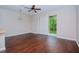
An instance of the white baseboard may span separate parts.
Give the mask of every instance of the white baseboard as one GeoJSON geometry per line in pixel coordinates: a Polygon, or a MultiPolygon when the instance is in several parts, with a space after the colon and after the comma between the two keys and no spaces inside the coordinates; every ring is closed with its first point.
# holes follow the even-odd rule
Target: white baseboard
{"type": "Polygon", "coordinates": [[[68,40],[76,41],[76,39],[65,37],[61,36],[57,36],[57,38],[60,38],[68,40]]]}
{"type": "Polygon", "coordinates": [[[3,51],[7,49],[4,47],[2,48],[0,48],[0,51],[3,51]]]}
{"type": "Polygon", "coordinates": [[[31,33],[32,32],[27,32],[29,33],[23,33],[15,34],[7,35],[6,37],[16,36],[19,35],[31,33]]]}
{"type": "Polygon", "coordinates": [[[76,42],[79,48],[79,42],[77,40],[76,42]]]}
{"type": "Polygon", "coordinates": [[[79,42],[78,44],[77,39],[74,39],[72,40],[72,38],[62,37],[63,36],[58,36],[56,37],[64,39],[69,40],[75,41],[78,47],[79,47],[79,42]]]}
{"type": "Polygon", "coordinates": [[[79,48],[79,44],[77,44],[78,46],[79,48]]]}
{"type": "MultiPolygon", "coordinates": [[[[76,39],[66,37],[55,35],[57,38],[60,38],[68,40],[76,41],[76,39]]],[[[42,33],[31,32],[37,34],[42,34],[42,33]]],[[[52,36],[53,35],[47,34],[43,34],[44,35],[48,35],[52,36]]]]}

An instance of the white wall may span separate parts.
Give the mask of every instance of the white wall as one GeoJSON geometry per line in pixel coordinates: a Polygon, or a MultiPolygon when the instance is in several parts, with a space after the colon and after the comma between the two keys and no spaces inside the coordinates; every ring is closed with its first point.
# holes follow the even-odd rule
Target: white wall
{"type": "Polygon", "coordinates": [[[5,36],[4,38],[5,35],[1,33],[0,34],[0,51],[5,50],[5,36]]]}
{"type": "Polygon", "coordinates": [[[31,21],[32,32],[35,33],[39,33],[40,28],[39,23],[39,16],[37,15],[32,15],[31,18],[32,18],[31,21]]]}
{"type": "Polygon", "coordinates": [[[65,7],[59,10],[47,12],[36,15],[32,15],[34,16],[32,19],[33,23],[32,24],[34,34],[35,33],[44,34],[48,35],[49,34],[48,31],[48,24],[49,16],[56,15],[57,15],[57,36],[63,38],[72,40],[76,40],[76,10],[75,6],[69,6],[65,7]],[[38,30],[38,28],[39,28],[39,29],[38,30]]]}
{"type": "Polygon", "coordinates": [[[59,11],[58,14],[58,24],[57,28],[58,30],[58,36],[70,39],[72,40],[76,40],[76,7],[74,6],[66,8],[64,8],[64,9],[59,11]]]}
{"type": "Polygon", "coordinates": [[[77,42],[79,47],[79,6],[76,7],[77,11],[76,14],[77,12],[77,23],[76,30],[77,28],[76,34],[77,32],[77,42]]]}
{"type": "Polygon", "coordinates": [[[0,8],[0,28],[4,28],[6,31],[6,36],[11,36],[21,34],[32,32],[31,31],[30,19],[29,21],[30,17],[29,15],[24,15],[22,16],[22,20],[19,20],[19,12],[12,11],[7,9],[4,9],[0,8]]]}
{"type": "Polygon", "coordinates": [[[76,40],[76,10],[75,6],[68,6],[66,7],[65,7],[61,9],[55,11],[45,12],[39,14],[33,15],[29,15],[31,16],[27,15],[22,17],[24,19],[20,20],[17,18],[19,18],[19,14],[20,13],[9,10],[0,8],[0,28],[4,28],[6,31],[6,36],[9,36],[22,34],[32,32],[42,34],[48,34],[46,35],[50,34],[48,32],[48,24],[49,16],[56,15],[57,15],[57,35],[58,37],[62,37],[67,39],[76,40]]]}

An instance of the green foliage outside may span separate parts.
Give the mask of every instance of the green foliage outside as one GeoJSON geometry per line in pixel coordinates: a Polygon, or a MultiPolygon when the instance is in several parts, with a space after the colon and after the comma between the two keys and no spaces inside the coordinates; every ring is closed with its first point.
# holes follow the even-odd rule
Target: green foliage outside
{"type": "Polygon", "coordinates": [[[56,29],[57,21],[56,23],[57,19],[56,16],[49,16],[49,33],[53,34],[51,33],[56,34],[56,30],[58,29],[56,29]]]}

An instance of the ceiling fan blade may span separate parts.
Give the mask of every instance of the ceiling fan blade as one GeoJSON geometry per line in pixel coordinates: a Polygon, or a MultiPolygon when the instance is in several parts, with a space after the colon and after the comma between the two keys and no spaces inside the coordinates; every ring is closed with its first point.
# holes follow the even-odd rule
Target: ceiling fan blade
{"type": "Polygon", "coordinates": [[[33,4],[31,8],[27,7],[23,7],[29,9],[28,12],[31,12],[33,10],[36,14],[37,12],[37,10],[41,10],[41,8],[35,8],[35,4],[34,6],[33,4]]]}
{"type": "Polygon", "coordinates": [[[33,10],[31,9],[29,10],[27,11],[29,12],[33,10]]]}
{"type": "Polygon", "coordinates": [[[37,13],[36,9],[35,11],[34,9],[35,13],[37,13]]]}
{"type": "Polygon", "coordinates": [[[35,8],[35,10],[41,10],[41,8],[35,8]]]}

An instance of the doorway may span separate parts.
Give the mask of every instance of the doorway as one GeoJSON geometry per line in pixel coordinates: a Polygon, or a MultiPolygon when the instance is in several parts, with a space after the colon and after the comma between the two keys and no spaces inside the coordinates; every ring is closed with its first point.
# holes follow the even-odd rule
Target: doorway
{"type": "Polygon", "coordinates": [[[49,23],[48,21],[49,27],[49,34],[55,36],[56,36],[57,32],[57,16],[55,15],[51,16],[49,16],[49,23]]]}

